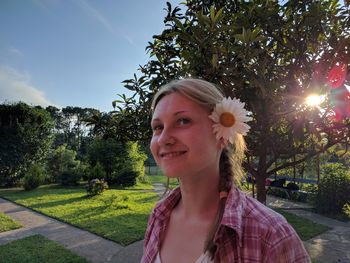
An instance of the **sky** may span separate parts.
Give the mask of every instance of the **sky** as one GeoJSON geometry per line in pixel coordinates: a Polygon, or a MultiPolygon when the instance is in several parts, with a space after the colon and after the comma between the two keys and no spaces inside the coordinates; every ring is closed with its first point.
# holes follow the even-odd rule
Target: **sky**
{"type": "MultiPolygon", "coordinates": [[[[64,107],[69,106],[90,107],[107,112],[113,110],[112,101],[118,98],[117,94],[132,94],[123,87],[122,80],[133,78],[139,66],[145,64],[149,59],[149,55],[145,51],[148,41],[152,41],[152,36],[161,33],[164,28],[163,19],[166,14],[166,1],[157,0],[0,0],[0,103],[9,103],[20,101],[33,105],[64,107]]],[[[180,3],[180,0],[167,0],[174,5],[180,3]]]]}

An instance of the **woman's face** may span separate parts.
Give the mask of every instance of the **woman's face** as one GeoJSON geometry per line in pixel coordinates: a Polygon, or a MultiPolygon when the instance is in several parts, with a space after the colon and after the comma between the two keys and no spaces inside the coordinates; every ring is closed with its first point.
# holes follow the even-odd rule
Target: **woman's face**
{"type": "Polygon", "coordinates": [[[212,129],[213,122],[208,117],[210,113],[198,104],[180,94],[175,92],[165,96],[159,102],[156,107],[153,115],[151,124],[153,132],[150,148],[153,155],[157,163],[163,171],[169,177],[177,177],[181,178],[193,174],[201,174],[218,171],[221,149],[220,144],[216,139],[212,129]]]}

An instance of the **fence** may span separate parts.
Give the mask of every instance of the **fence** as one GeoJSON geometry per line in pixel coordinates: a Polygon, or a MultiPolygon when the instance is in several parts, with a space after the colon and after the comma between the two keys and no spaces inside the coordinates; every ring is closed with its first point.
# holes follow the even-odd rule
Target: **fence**
{"type": "Polygon", "coordinates": [[[148,175],[162,175],[162,173],[159,167],[157,166],[145,166],[145,173],[148,175]]]}

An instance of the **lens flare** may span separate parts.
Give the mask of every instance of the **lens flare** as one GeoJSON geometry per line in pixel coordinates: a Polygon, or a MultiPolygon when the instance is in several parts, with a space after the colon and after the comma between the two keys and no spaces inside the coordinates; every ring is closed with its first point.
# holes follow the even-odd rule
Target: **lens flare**
{"type": "Polygon", "coordinates": [[[324,95],[320,95],[312,94],[313,95],[309,95],[306,99],[305,102],[307,105],[312,107],[320,105],[325,99],[325,96],[324,95]]]}

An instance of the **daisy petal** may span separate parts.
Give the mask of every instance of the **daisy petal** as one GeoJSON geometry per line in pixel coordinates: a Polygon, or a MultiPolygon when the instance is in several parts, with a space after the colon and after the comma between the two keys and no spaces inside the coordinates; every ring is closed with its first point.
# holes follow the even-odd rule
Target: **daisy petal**
{"type": "Polygon", "coordinates": [[[233,144],[238,134],[245,135],[250,130],[250,126],[246,124],[247,121],[251,121],[253,118],[250,116],[246,116],[250,113],[244,108],[245,104],[238,99],[229,97],[223,99],[220,103],[216,104],[216,105],[212,113],[209,117],[215,124],[213,124],[213,131],[215,135],[218,140],[222,138],[226,142],[228,141],[233,144]],[[234,118],[233,125],[229,127],[225,127],[220,122],[220,118],[223,113],[231,113],[234,118]]]}

